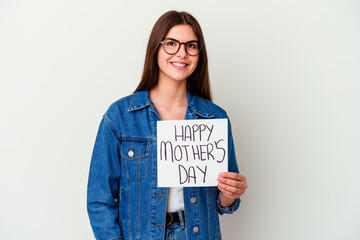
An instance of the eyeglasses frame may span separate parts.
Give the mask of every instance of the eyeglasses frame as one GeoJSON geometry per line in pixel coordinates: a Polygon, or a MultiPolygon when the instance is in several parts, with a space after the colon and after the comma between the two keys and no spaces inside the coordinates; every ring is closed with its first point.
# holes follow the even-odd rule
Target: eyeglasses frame
{"type": "Polygon", "coordinates": [[[198,41],[194,40],[186,42],[181,42],[175,39],[171,38],[165,38],[164,40],[159,43],[162,44],[163,48],[163,49],[167,54],[171,55],[175,55],[180,49],[182,44],[186,45],[185,46],[185,49],[186,53],[190,56],[195,56],[199,55],[199,54],[201,50],[200,43],[198,41]],[[174,53],[168,53],[165,49],[164,42],[167,40],[171,40],[179,43],[179,45],[178,50],[174,53]],[[197,54],[193,55],[189,53],[188,54],[187,47],[186,49],[187,44],[191,43],[194,42],[198,43],[199,48],[199,52],[197,54]]]}

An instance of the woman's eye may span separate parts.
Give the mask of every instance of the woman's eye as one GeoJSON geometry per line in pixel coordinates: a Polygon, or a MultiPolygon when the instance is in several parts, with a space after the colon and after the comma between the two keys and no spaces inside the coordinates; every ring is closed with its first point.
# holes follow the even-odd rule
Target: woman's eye
{"type": "Polygon", "coordinates": [[[177,46],[177,43],[174,41],[167,41],[166,44],[168,46],[173,47],[177,46]]]}
{"type": "Polygon", "coordinates": [[[187,48],[197,49],[197,44],[193,43],[189,43],[187,46],[189,47],[187,48]]]}

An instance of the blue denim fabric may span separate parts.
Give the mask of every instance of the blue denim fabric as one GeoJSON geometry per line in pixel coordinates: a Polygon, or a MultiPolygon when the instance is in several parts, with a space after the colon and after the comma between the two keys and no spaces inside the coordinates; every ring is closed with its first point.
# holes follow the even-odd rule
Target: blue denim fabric
{"type": "Polygon", "coordinates": [[[185,228],[180,228],[182,227],[178,224],[173,224],[166,228],[165,236],[165,240],[187,240],[186,236],[186,232],[185,228]]]}
{"type": "MultiPolygon", "coordinates": [[[[139,92],[119,100],[112,104],[102,118],[96,139],[91,162],[88,182],[87,207],[91,224],[95,237],[100,240],[119,239],[163,240],[165,233],[165,221],[167,197],[167,188],[157,188],[157,157],[156,150],[157,122],[161,119],[149,97],[149,92],[139,92]],[[133,156],[129,157],[130,148],[133,152],[133,156]]],[[[239,207],[240,199],[237,199],[231,207],[221,207],[219,203],[219,190],[215,187],[184,187],[185,223],[186,234],[189,240],[221,239],[219,219],[219,214],[232,213],[239,207]],[[194,197],[197,199],[193,204],[190,199],[194,197]],[[194,228],[199,230],[194,232],[194,228]]],[[[188,93],[188,106],[185,119],[198,119],[227,118],[226,112],[211,102],[188,93]]],[[[228,137],[228,171],[233,172],[238,172],[231,130],[230,122],[229,120],[228,137]]]]}
{"type": "Polygon", "coordinates": [[[182,211],[178,211],[179,219],[179,223],[170,224],[170,225],[166,227],[165,234],[165,240],[187,240],[186,234],[185,223],[181,213],[180,212],[182,211]]]}

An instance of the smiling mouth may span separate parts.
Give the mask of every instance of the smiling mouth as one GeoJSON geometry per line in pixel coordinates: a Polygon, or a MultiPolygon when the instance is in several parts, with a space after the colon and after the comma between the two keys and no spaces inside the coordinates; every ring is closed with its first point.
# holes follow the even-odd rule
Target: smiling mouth
{"type": "Polygon", "coordinates": [[[181,63],[171,62],[172,65],[179,67],[185,67],[189,64],[181,63]]]}

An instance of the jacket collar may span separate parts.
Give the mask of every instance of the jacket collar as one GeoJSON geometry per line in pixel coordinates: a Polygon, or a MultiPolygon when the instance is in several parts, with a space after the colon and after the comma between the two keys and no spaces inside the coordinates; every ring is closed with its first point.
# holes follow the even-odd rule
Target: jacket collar
{"type": "MultiPolygon", "coordinates": [[[[205,118],[213,118],[214,116],[205,100],[197,96],[192,94],[189,91],[187,92],[188,96],[188,107],[192,112],[205,118]]],[[[129,107],[128,111],[132,112],[133,111],[139,110],[148,106],[149,106],[153,105],[150,100],[148,91],[140,91],[133,94],[132,97],[129,107]]]]}

